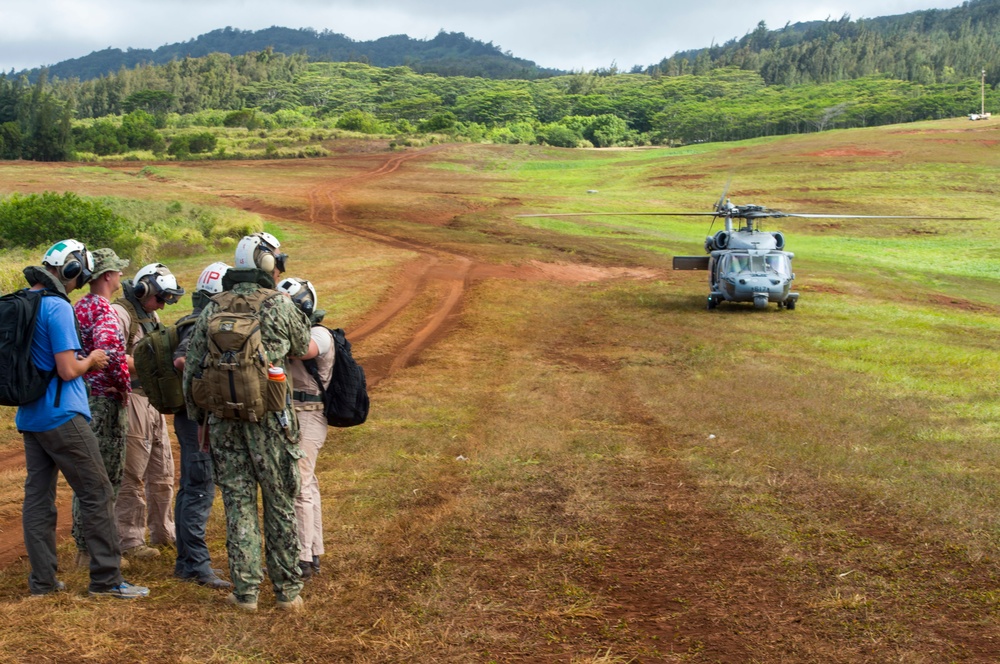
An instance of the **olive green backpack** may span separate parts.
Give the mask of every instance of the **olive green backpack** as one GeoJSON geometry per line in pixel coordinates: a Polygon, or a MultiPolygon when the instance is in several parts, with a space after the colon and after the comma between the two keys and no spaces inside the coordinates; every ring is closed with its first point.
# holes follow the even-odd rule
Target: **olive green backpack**
{"type": "Polygon", "coordinates": [[[254,422],[262,421],[267,412],[284,411],[290,391],[290,382],[268,380],[269,362],[262,342],[259,314],[267,299],[284,296],[280,292],[268,289],[260,289],[248,294],[239,294],[228,290],[211,298],[219,307],[207,320],[207,351],[192,379],[191,396],[195,404],[222,419],[237,419],[254,422]]]}
{"type": "Polygon", "coordinates": [[[174,353],[179,343],[182,328],[192,324],[197,320],[197,316],[188,315],[171,326],[158,325],[146,334],[137,342],[132,350],[134,365],[144,393],[153,408],[164,414],[178,414],[186,409],[182,385],[182,376],[173,365],[174,353]]]}

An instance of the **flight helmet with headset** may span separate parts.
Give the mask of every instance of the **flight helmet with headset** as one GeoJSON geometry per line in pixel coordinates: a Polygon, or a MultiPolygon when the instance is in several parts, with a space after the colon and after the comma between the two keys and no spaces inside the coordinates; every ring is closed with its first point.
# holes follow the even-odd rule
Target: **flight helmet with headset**
{"type": "Polygon", "coordinates": [[[270,274],[276,267],[280,272],[284,272],[287,258],[287,254],[278,252],[281,243],[271,234],[264,232],[259,232],[242,238],[237,247],[235,253],[235,262],[234,267],[238,269],[256,268],[270,274]]]}
{"type": "Polygon", "coordinates": [[[89,282],[92,277],[95,263],[92,252],[88,251],[84,244],[74,239],[67,239],[55,244],[47,250],[42,260],[43,266],[56,269],[59,280],[64,284],[69,284],[79,278],[78,287],[82,287],[89,282]]]}
{"type": "Polygon", "coordinates": [[[214,295],[223,292],[223,285],[222,281],[224,276],[229,269],[229,265],[220,261],[211,264],[205,268],[199,277],[196,284],[196,291],[214,295]]]}
{"type": "Polygon", "coordinates": [[[291,298],[294,304],[307,316],[311,316],[315,310],[317,305],[317,294],[315,289],[308,280],[296,278],[286,278],[279,282],[276,287],[277,290],[286,294],[291,298]]]}
{"type": "Polygon", "coordinates": [[[137,300],[142,301],[152,294],[156,296],[157,301],[167,304],[175,304],[185,292],[184,288],[179,287],[175,277],[166,266],[161,263],[152,263],[143,267],[138,271],[133,279],[133,294],[137,300]]]}

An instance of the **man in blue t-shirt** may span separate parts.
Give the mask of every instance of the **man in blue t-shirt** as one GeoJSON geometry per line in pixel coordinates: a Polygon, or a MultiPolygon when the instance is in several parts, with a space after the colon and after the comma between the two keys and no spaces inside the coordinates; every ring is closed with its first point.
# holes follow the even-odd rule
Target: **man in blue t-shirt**
{"type": "Polygon", "coordinates": [[[115,524],[113,490],[101,457],[97,440],[89,425],[90,414],[83,374],[107,365],[108,355],[99,348],[82,357],[75,315],[67,294],[88,282],[93,268],[93,257],[82,244],[73,239],[54,244],[45,254],[41,266],[30,266],[23,270],[31,291],[49,290],[58,296],[42,298],[35,323],[35,330],[30,351],[35,366],[42,371],[56,371],[44,397],[19,407],[14,421],[24,440],[26,466],[25,495],[22,515],[25,545],[31,566],[29,585],[31,595],[43,595],[65,589],[65,585],[57,579],[56,528],[56,483],[60,470],[79,499],[84,534],[91,557],[89,592],[91,596],[107,596],[130,599],[147,596],[149,589],[127,583],[121,575],[118,536],[115,524]]]}

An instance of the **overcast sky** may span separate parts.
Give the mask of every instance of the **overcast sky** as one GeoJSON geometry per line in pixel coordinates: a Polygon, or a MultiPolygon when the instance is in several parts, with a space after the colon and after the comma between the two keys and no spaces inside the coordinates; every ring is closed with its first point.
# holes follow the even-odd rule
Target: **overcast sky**
{"type": "Polygon", "coordinates": [[[506,0],[483,2],[474,0],[0,0],[0,72],[18,71],[81,56],[107,47],[152,49],[225,27],[252,30],[275,26],[333,31],[361,41],[402,33],[418,39],[431,39],[441,30],[464,33],[470,37],[493,44],[544,67],[571,70],[590,70],[616,63],[621,70],[654,63],[677,51],[702,47],[743,36],[763,19],[772,30],[799,21],[837,19],[848,13],[853,19],[899,14],[917,10],[959,6],[960,0],[759,0],[755,2],[728,0],[506,0]]]}

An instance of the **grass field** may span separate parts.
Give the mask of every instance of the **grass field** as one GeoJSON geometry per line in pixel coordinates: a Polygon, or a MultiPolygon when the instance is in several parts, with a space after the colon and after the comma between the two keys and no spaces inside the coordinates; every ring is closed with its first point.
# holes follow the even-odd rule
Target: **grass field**
{"type": "MultiPolygon", "coordinates": [[[[1000,194],[1000,125],[951,120],[687,148],[592,151],[464,144],[403,153],[357,152],[319,160],[158,164],[154,178],[137,175],[142,165],[72,166],[0,162],[0,193],[50,190],[233,207],[261,215],[291,253],[290,274],[314,280],[332,324],[359,331],[354,351],[373,377],[371,421],[359,428],[331,431],[320,460],[327,548],[322,574],[305,586],[306,613],[276,614],[269,588],[254,616],[228,610],[219,594],[171,579],[172,556],[133,566],[126,578],[152,587],[151,599],[134,603],[94,602],[65,542],[59,559],[70,593],[28,600],[23,560],[0,570],[0,661],[294,662],[358,661],[765,662],[990,662],[1000,660],[1000,473],[997,465],[1000,280],[998,217],[991,204],[1000,194]],[[729,179],[731,200],[799,212],[982,217],[977,221],[785,219],[766,228],[786,233],[802,298],[795,312],[728,305],[706,312],[704,275],[669,270],[672,254],[699,255],[710,222],[617,215],[628,211],[708,211],[729,179]],[[604,211],[608,217],[518,218],[518,213],[604,211]]],[[[0,473],[0,528],[17,532],[23,475],[11,410],[0,415],[0,457],[13,460],[0,473]]],[[[187,286],[204,264],[228,256],[208,254],[168,261],[187,286]]],[[[215,563],[226,567],[220,500],[209,526],[215,563]]]]}

